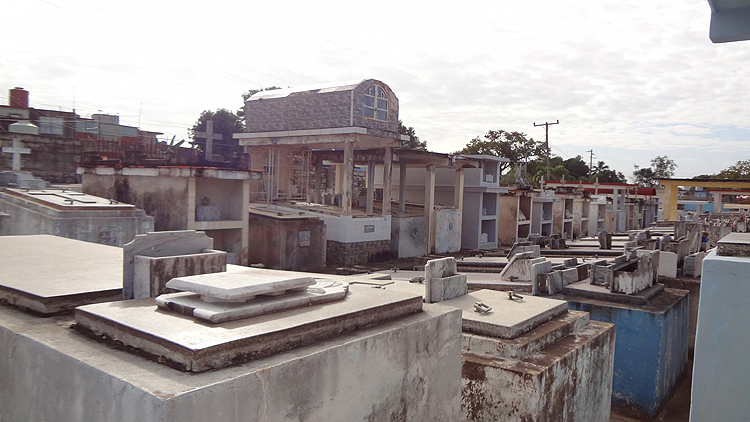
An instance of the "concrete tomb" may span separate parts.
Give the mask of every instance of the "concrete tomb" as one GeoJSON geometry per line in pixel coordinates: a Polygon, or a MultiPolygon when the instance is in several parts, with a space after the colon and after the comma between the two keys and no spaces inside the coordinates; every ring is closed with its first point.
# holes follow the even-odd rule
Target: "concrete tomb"
{"type": "Polygon", "coordinates": [[[690,421],[694,422],[710,420],[735,421],[747,420],[750,410],[750,402],[747,398],[747,393],[750,389],[750,367],[747,363],[748,350],[750,350],[750,337],[747,330],[750,325],[750,309],[747,304],[747,299],[750,295],[750,284],[747,279],[750,272],[750,233],[732,233],[718,241],[718,247],[707,254],[703,261],[693,367],[690,421]]]}
{"type": "Polygon", "coordinates": [[[442,303],[447,306],[454,306],[462,309],[463,321],[462,351],[463,358],[461,399],[464,421],[527,421],[531,420],[580,421],[605,421],[609,419],[615,329],[612,324],[589,321],[588,313],[568,311],[565,301],[487,290],[480,290],[442,303]]]}
{"type": "Polygon", "coordinates": [[[687,367],[689,334],[688,325],[688,291],[667,288],[657,282],[660,252],[639,249],[631,251],[637,254],[637,258],[619,257],[614,262],[600,261],[592,264],[592,278],[563,287],[562,292],[551,297],[568,301],[569,310],[589,312],[592,320],[614,323],[617,327],[612,404],[619,412],[640,418],[650,419],[655,417],[659,409],[667,400],[687,367]]]}
{"type": "Polygon", "coordinates": [[[114,246],[121,246],[130,241],[138,234],[154,230],[154,219],[141,210],[132,205],[64,189],[36,189],[0,188],[0,212],[8,214],[7,218],[0,222],[0,235],[18,235],[47,234],[114,246]]]}
{"type": "MultiPolygon", "coordinates": [[[[195,295],[204,308],[223,307],[232,311],[243,304],[260,304],[264,313],[226,322],[209,322],[184,313],[188,306],[161,308],[150,298],[85,305],[89,292],[108,294],[108,301],[120,296],[124,255],[122,249],[54,237],[62,243],[23,241],[43,236],[26,236],[22,239],[0,238],[0,243],[11,240],[13,259],[0,257],[1,282],[7,281],[5,275],[32,274],[35,280],[18,294],[32,293],[41,304],[64,286],[82,287],[70,297],[76,313],[41,318],[12,306],[0,306],[0,384],[15,387],[0,389],[0,418],[9,420],[122,421],[192,421],[215,420],[234,422],[250,420],[296,421],[305,420],[424,420],[447,422],[460,421],[460,350],[461,313],[455,308],[424,304],[421,295],[374,288],[369,284],[347,284],[337,277],[324,281],[320,276],[261,269],[227,266],[227,273],[180,276],[169,286],[192,291],[159,297],[195,295]],[[105,280],[108,269],[117,274],[112,295],[105,280]],[[41,256],[53,256],[50,265],[33,268],[41,256]],[[316,298],[336,294],[333,302],[315,304],[316,298]],[[50,270],[53,262],[61,272],[54,277],[50,270]],[[292,303],[298,308],[282,309],[292,303]],[[56,249],[68,252],[55,255],[56,249]]],[[[175,254],[174,246],[151,240],[151,248],[130,248],[134,258],[147,252],[175,254]]],[[[182,242],[200,244],[200,236],[182,242]]]]}
{"type": "Polygon", "coordinates": [[[48,235],[31,235],[29,236],[0,236],[0,302],[5,302],[40,314],[47,315],[72,312],[75,307],[86,304],[112,301],[120,298],[122,287],[122,252],[120,248],[48,235]]]}
{"type": "Polygon", "coordinates": [[[157,306],[168,311],[159,311],[151,299],[138,300],[80,307],[76,309],[76,323],[81,331],[114,340],[136,349],[158,361],[189,372],[200,372],[224,367],[287,350],[364,327],[418,312],[422,310],[422,297],[418,295],[386,290],[376,292],[369,286],[348,286],[341,281],[312,280],[292,274],[290,278],[279,277],[275,274],[264,275],[258,273],[251,275],[238,271],[230,278],[210,280],[220,274],[206,275],[198,279],[185,277],[177,286],[212,295],[210,300],[201,299],[196,293],[164,295],[157,298],[157,306]],[[310,286],[311,281],[315,283],[309,291],[294,291],[276,296],[271,296],[280,290],[299,289],[310,286]],[[246,302],[231,302],[248,297],[246,302]],[[199,319],[210,324],[195,324],[199,319]],[[261,294],[270,295],[261,299],[261,294]]]}
{"type": "Polygon", "coordinates": [[[262,263],[267,268],[296,271],[318,271],[324,268],[326,264],[326,225],[322,219],[302,211],[294,212],[278,210],[271,206],[263,206],[254,203],[250,208],[250,218],[249,233],[251,245],[264,245],[264,247],[250,247],[248,260],[251,264],[262,263]]]}
{"type": "Polygon", "coordinates": [[[427,261],[425,265],[425,302],[430,303],[439,302],[457,297],[466,294],[468,291],[466,274],[457,274],[457,260],[452,257],[444,258],[427,261]]]}

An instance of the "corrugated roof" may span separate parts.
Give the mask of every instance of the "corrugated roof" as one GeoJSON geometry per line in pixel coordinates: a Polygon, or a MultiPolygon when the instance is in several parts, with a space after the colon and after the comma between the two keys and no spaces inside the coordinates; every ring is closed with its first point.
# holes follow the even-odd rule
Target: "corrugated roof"
{"type": "Polygon", "coordinates": [[[363,82],[369,79],[364,79],[354,82],[351,81],[342,83],[342,82],[318,84],[287,88],[275,90],[261,91],[251,96],[248,101],[273,98],[283,98],[295,93],[315,91],[318,93],[326,93],[331,92],[351,90],[363,82]]]}

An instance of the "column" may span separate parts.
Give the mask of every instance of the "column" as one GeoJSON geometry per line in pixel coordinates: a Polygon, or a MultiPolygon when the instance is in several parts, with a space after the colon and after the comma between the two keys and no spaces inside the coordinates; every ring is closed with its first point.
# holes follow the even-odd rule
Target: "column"
{"type": "Polygon", "coordinates": [[[322,204],[322,181],[323,163],[323,159],[318,159],[315,164],[315,177],[314,184],[315,188],[314,201],[319,204],[322,204]]]}
{"type": "Polygon", "coordinates": [[[435,225],[433,209],[434,208],[435,192],[435,165],[428,165],[426,168],[425,191],[424,208],[424,214],[427,220],[428,228],[427,246],[428,248],[427,253],[429,254],[434,252],[435,248],[435,225]]]}
{"type": "Polygon", "coordinates": [[[722,199],[722,193],[717,191],[713,191],[712,193],[713,197],[713,213],[720,213],[722,208],[721,209],[722,199]]]}
{"type": "Polygon", "coordinates": [[[663,215],[664,220],[674,221],[678,220],[677,204],[678,196],[678,185],[671,183],[664,183],[667,181],[662,181],[665,187],[665,197],[663,209],[664,212],[663,215]]]}
{"type": "Polygon", "coordinates": [[[350,141],[345,141],[344,146],[343,172],[341,192],[342,194],[342,215],[352,215],[352,209],[351,205],[352,199],[353,171],[353,143],[350,141]]]}
{"type": "Polygon", "coordinates": [[[399,163],[400,170],[399,179],[399,211],[403,213],[405,210],[405,192],[407,180],[407,163],[403,161],[399,163]]]}
{"type": "Polygon", "coordinates": [[[368,160],[367,177],[367,191],[366,214],[373,214],[374,190],[374,182],[375,164],[373,160],[368,160]]]}
{"type": "Polygon", "coordinates": [[[383,190],[382,215],[386,216],[391,214],[391,205],[392,183],[392,149],[390,146],[386,146],[384,156],[383,190]]]}
{"type": "Polygon", "coordinates": [[[460,168],[456,170],[454,185],[454,206],[459,210],[459,214],[463,215],[462,214],[463,205],[464,183],[464,169],[460,168]]]}

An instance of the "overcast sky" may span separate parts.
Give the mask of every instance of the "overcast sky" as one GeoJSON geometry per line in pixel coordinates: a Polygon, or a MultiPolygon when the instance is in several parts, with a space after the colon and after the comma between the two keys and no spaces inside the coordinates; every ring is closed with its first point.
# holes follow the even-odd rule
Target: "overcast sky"
{"type": "Polygon", "coordinates": [[[204,109],[240,109],[244,91],[275,85],[283,87],[374,78],[386,82],[400,99],[400,118],[435,152],[452,152],[491,129],[523,132],[535,139],[544,141],[544,128],[532,124],[561,121],[549,129],[552,152],[566,159],[581,154],[587,163],[592,149],[594,158],[631,177],[634,165],[647,166],[656,155],[667,155],[677,163],[676,178],[715,173],[740,160],[750,159],[750,41],[715,45],[709,41],[710,8],[706,0],[526,1],[486,1],[440,6],[440,2],[221,1],[186,2],[83,0],[25,0],[3,4],[3,42],[0,48],[0,102],[7,104],[8,89],[19,86],[29,89],[31,107],[76,111],[85,118],[96,112],[119,114],[121,123],[166,133],[162,138],[188,139],[187,131],[204,109]]]}

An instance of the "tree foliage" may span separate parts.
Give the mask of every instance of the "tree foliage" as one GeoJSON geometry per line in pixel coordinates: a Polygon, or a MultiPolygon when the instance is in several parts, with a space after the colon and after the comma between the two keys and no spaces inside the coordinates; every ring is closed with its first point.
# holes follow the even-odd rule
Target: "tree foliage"
{"type": "Polygon", "coordinates": [[[648,168],[641,168],[637,165],[634,166],[633,178],[635,183],[640,186],[649,187],[656,187],[658,183],[657,180],[671,178],[674,174],[675,170],[677,166],[674,161],[665,156],[657,156],[651,160],[651,166],[648,168]]]}
{"type": "Polygon", "coordinates": [[[714,176],[715,178],[728,179],[750,179],[750,159],[742,161],[738,161],[734,164],[723,170],[714,176]]]}
{"type": "Polygon", "coordinates": [[[400,119],[398,122],[399,128],[399,134],[403,135],[407,135],[411,138],[407,142],[402,144],[401,147],[403,149],[418,150],[427,151],[427,146],[426,141],[420,141],[418,136],[417,136],[413,127],[406,127],[400,119]]]}
{"type": "Polygon", "coordinates": [[[245,121],[245,102],[253,95],[259,92],[267,91],[272,90],[282,89],[281,87],[275,86],[271,86],[269,87],[262,87],[259,89],[253,89],[249,90],[242,94],[243,104],[238,110],[236,114],[244,123],[245,121]]]}
{"type": "Polygon", "coordinates": [[[244,124],[240,117],[232,111],[222,108],[215,111],[206,110],[202,112],[197,121],[189,130],[190,136],[194,140],[193,144],[198,145],[204,152],[206,149],[206,141],[205,137],[195,137],[196,132],[206,132],[206,123],[209,119],[213,121],[213,134],[222,134],[222,140],[213,140],[213,153],[228,157],[234,152],[242,152],[242,148],[239,145],[238,140],[233,139],[233,134],[236,133],[244,132],[244,124]]]}
{"type": "Polygon", "coordinates": [[[535,141],[531,138],[526,138],[525,134],[517,131],[509,132],[502,130],[490,130],[482,137],[477,137],[473,139],[462,149],[456,152],[456,154],[482,154],[508,158],[510,163],[501,163],[500,168],[501,173],[510,168],[515,167],[527,160],[532,160],[546,157],[546,148],[544,143],[535,141]]]}

